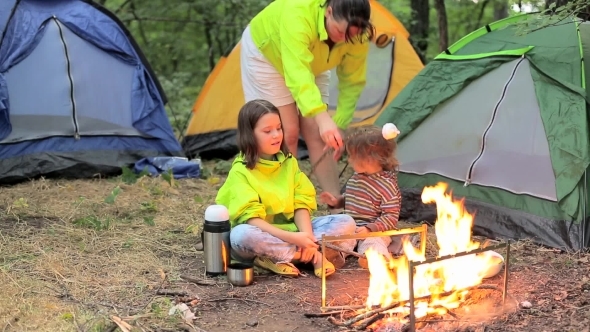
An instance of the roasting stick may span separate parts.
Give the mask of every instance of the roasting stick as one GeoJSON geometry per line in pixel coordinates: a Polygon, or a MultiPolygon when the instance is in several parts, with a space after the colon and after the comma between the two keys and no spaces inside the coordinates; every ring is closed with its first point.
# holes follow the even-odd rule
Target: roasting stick
{"type": "Polygon", "coordinates": [[[320,157],[316,163],[311,166],[311,170],[308,172],[307,177],[310,177],[315,171],[315,170],[317,167],[327,156],[332,154],[333,150],[332,148],[328,148],[320,157]]]}
{"type": "MultiPolygon", "coordinates": [[[[327,243],[327,241],[324,245],[328,248],[329,248],[348,254],[358,258],[365,258],[367,257],[363,254],[360,254],[353,251],[347,250],[343,248],[338,246],[331,243],[327,243]]],[[[321,241],[317,241],[316,244],[321,245],[321,241]]]]}

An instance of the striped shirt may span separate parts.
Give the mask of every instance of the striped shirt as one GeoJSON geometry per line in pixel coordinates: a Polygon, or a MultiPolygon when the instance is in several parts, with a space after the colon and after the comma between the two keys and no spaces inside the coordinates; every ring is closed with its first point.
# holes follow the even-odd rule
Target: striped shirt
{"type": "Polygon", "coordinates": [[[357,224],[365,226],[372,231],[383,231],[396,229],[401,207],[401,194],[398,185],[397,176],[394,171],[382,171],[377,173],[369,175],[356,173],[350,178],[347,184],[344,196],[344,212],[352,217],[356,220],[357,224]]]}

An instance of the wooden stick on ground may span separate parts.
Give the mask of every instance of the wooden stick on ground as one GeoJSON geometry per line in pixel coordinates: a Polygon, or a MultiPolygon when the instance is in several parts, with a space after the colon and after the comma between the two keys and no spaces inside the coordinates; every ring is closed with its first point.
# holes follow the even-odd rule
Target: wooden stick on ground
{"type": "Polygon", "coordinates": [[[112,316],[111,318],[116,325],[124,332],[129,332],[132,330],[132,326],[120,318],[116,316],[112,316]]]}
{"type": "Polygon", "coordinates": [[[356,316],[348,320],[343,322],[339,322],[333,317],[329,317],[328,320],[333,324],[337,326],[344,326],[348,327],[362,320],[370,317],[378,313],[380,313],[384,311],[390,310],[400,305],[400,302],[396,302],[387,306],[372,310],[366,312],[362,314],[356,316]]]}
{"type": "Polygon", "coordinates": [[[210,279],[201,279],[188,276],[184,275],[180,275],[180,278],[186,281],[200,285],[215,285],[219,283],[221,283],[220,282],[210,279]]]}
{"type": "Polygon", "coordinates": [[[340,310],[334,310],[325,312],[317,313],[304,313],[304,316],[308,318],[313,318],[322,317],[333,316],[331,315],[341,314],[347,311],[353,311],[356,309],[342,309],[340,310]]]}
{"type": "Polygon", "coordinates": [[[183,291],[165,290],[159,290],[155,293],[158,295],[173,296],[186,297],[190,295],[187,292],[183,291]]]}

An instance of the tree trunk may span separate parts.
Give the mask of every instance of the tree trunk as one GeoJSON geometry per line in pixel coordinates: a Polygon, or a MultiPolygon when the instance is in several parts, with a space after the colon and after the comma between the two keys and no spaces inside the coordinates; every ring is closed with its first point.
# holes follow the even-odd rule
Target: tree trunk
{"type": "Polygon", "coordinates": [[[444,0],[434,0],[435,10],[436,8],[438,18],[439,38],[439,51],[441,52],[447,49],[449,45],[448,44],[448,32],[447,15],[444,0]]]}
{"type": "Polygon", "coordinates": [[[500,20],[505,18],[509,16],[508,9],[508,1],[506,0],[497,0],[495,1],[494,2],[494,9],[493,16],[495,21],[500,20]]]}
{"type": "Polygon", "coordinates": [[[214,23],[210,21],[206,18],[205,21],[203,25],[203,29],[205,36],[206,41],[208,50],[208,56],[209,70],[211,73],[214,69],[216,64],[215,58],[214,41],[213,35],[214,31],[214,23]]]}
{"type": "Polygon", "coordinates": [[[421,60],[425,64],[426,62],[426,54],[428,46],[429,28],[429,14],[430,6],[428,0],[410,0],[411,14],[411,22],[409,28],[411,42],[413,45],[421,60]]]}
{"type": "Polygon", "coordinates": [[[479,12],[475,24],[470,25],[469,31],[473,31],[481,27],[483,16],[484,15],[486,6],[489,4],[490,0],[484,0],[482,1],[477,3],[478,8],[479,12]]]}

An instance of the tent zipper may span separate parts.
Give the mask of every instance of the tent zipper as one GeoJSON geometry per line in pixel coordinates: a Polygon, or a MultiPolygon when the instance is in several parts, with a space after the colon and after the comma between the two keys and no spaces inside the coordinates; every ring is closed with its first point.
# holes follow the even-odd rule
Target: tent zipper
{"type": "Polygon", "coordinates": [[[68,78],[70,83],[70,99],[72,106],[72,117],[74,128],[74,136],[76,140],[80,139],[79,127],[77,119],[77,112],[76,105],[74,97],[74,88],[73,79],[71,71],[71,64],[68,51],[68,48],[64,38],[62,26],[56,17],[52,15],[52,18],[56,24],[58,28],[60,34],[60,38],[64,49],[64,53],[66,58],[68,78]]]}
{"type": "Polygon", "coordinates": [[[486,147],[486,142],[487,136],[493,124],[500,106],[505,98],[508,88],[510,84],[514,78],[518,68],[524,59],[524,54],[519,61],[515,65],[507,81],[504,85],[501,95],[498,101],[495,105],[490,121],[483,134],[481,144],[480,150],[478,155],[471,163],[467,173],[466,180],[464,184],[465,187],[471,184],[472,180],[473,172],[475,165],[482,157],[486,147]]]}

